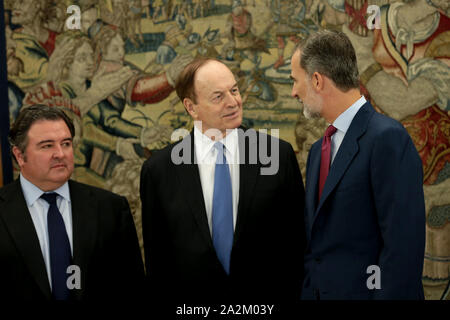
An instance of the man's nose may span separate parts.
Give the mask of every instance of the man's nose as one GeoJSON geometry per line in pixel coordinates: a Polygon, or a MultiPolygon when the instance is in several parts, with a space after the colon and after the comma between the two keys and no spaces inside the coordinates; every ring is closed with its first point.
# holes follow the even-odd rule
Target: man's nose
{"type": "Polygon", "coordinates": [[[297,98],[297,94],[295,89],[293,86],[291,92],[291,97],[296,98],[297,98]]]}
{"type": "Polygon", "coordinates": [[[65,155],[63,150],[61,146],[59,145],[58,144],[55,148],[53,155],[54,158],[63,158],[64,156],[65,155]]]}
{"type": "Polygon", "coordinates": [[[230,107],[234,107],[238,105],[238,103],[239,95],[234,95],[230,92],[228,92],[227,94],[226,92],[225,99],[226,105],[230,107]]]}

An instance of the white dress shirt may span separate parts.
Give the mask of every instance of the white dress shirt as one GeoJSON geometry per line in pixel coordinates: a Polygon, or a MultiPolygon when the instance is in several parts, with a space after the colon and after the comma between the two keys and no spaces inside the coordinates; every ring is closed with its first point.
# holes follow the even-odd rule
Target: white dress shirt
{"type": "MultiPolygon", "coordinates": [[[[28,208],[38,237],[42,253],[46,267],[49,280],[50,288],[52,287],[51,280],[51,271],[49,245],[49,237],[47,223],[47,214],[50,205],[45,200],[40,198],[44,192],[21,175],[20,176],[20,180],[21,186],[25,199],[28,208]]],[[[58,193],[56,200],[57,206],[63,218],[70,244],[72,255],[73,255],[72,217],[71,206],[71,202],[68,182],[52,192],[58,193]]]]}
{"type": "Polygon", "coordinates": [[[339,116],[333,123],[333,125],[337,130],[331,139],[331,163],[333,162],[336,155],[348,129],[350,126],[353,119],[362,106],[367,102],[364,96],[361,96],[358,100],[342,113],[339,116]]]}
{"type": "MultiPolygon", "coordinates": [[[[212,235],[212,212],[214,185],[215,166],[217,155],[217,151],[214,145],[216,141],[212,140],[201,132],[198,128],[194,126],[194,136],[196,159],[198,165],[202,189],[204,198],[207,217],[210,232],[212,235]]],[[[239,158],[238,135],[237,130],[233,130],[223,139],[219,141],[225,145],[225,155],[230,171],[232,189],[233,209],[233,230],[235,227],[237,216],[237,210],[239,198],[239,158]]]]}

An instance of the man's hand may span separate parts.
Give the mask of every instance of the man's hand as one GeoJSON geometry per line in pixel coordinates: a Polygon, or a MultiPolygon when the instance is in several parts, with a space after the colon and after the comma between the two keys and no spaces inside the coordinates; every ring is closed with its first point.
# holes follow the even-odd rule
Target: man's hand
{"type": "Polygon", "coordinates": [[[146,147],[151,144],[158,141],[170,140],[172,129],[171,127],[163,125],[158,125],[148,128],[143,128],[141,132],[141,135],[140,140],[141,146],[146,147]]]}
{"type": "Polygon", "coordinates": [[[175,84],[177,79],[179,75],[182,71],[190,62],[194,60],[194,58],[190,55],[177,55],[170,65],[166,72],[166,74],[169,84],[173,87],[175,87],[175,84]]]}
{"type": "Polygon", "coordinates": [[[120,156],[126,160],[136,160],[140,159],[139,155],[135,152],[133,144],[135,143],[139,143],[139,140],[131,138],[126,139],[122,138],[119,137],[116,146],[116,154],[120,156]]]}
{"type": "Polygon", "coordinates": [[[135,73],[130,67],[125,66],[114,72],[105,73],[105,68],[100,69],[94,76],[91,83],[91,87],[78,97],[74,99],[75,103],[80,109],[82,115],[86,114],[90,109],[90,108],[106,98],[121,88],[135,73]]]}

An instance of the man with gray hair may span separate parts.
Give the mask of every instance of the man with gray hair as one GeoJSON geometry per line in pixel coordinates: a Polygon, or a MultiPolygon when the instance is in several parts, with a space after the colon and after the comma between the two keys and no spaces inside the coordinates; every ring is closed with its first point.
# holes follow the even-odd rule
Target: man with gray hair
{"type": "Polygon", "coordinates": [[[299,299],[302,280],[303,257],[299,254],[304,250],[304,226],[303,222],[304,190],[302,179],[294,151],[289,143],[261,132],[241,127],[243,115],[243,103],[235,76],[227,66],[218,60],[209,58],[198,58],[187,65],[177,80],[176,92],[194,122],[193,130],[183,139],[157,152],[143,164],[141,174],[142,225],[149,292],[155,300],[181,305],[185,303],[281,303],[299,299]],[[272,157],[266,162],[264,158],[268,153],[272,157]]]}
{"type": "Polygon", "coordinates": [[[113,193],[69,180],[74,168],[72,141],[76,131],[70,119],[62,110],[42,105],[35,105],[22,109],[10,131],[9,138],[13,155],[20,169],[20,178],[0,190],[0,300],[117,300],[138,298],[141,292],[144,272],[137,236],[127,200],[113,193]]]}
{"type": "Polygon", "coordinates": [[[303,112],[306,118],[323,117],[329,125],[324,136],[312,146],[307,160],[305,206],[305,218],[307,242],[305,257],[305,276],[302,293],[302,299],[424,299],[421,280],[425,246],[425,216],[422,163],[413,143],[405,128],[398,122],[376,112],[370,103],[360,94],[356,54],[349,40],[342,32],[322,31],[312,35],[297,46],[291,60],[292,96],[303,103],[303,112]]]}

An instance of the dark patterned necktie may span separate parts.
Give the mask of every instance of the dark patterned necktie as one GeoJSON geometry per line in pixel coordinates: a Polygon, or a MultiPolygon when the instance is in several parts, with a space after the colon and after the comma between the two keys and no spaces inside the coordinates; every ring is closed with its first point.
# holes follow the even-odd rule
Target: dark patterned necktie
{"type": "Polygon", "coordinates": [[[55,300],[68,300],[70,292],[67,285],[67,269],[71,264],[72,257],[69,239],[66,230],[63,218],[57,206],[56,201],[57,193],[47,193],[40,196],[50,204],[47,217],[49,240],[51,274],[52,290],[52,295],[55,300]]]}

